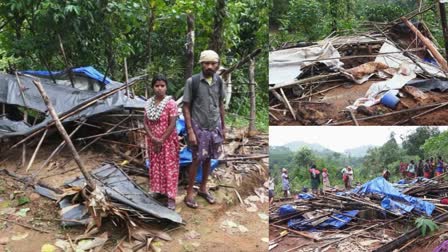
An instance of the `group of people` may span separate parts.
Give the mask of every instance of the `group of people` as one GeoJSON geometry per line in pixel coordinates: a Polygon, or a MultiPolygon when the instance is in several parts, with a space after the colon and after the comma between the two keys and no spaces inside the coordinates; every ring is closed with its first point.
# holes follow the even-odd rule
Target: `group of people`
{"type": "Polygon", "coordinates": [[[409,164],[404,162],[400,161],[399,167],[399,171],[403,178],[411,178],[420,177],[431,178],[442,175],[446,170],[446,166],[441,156],[440,155],[436,161],[433,157],[425,160],[421,159],[417,164],[412,159],[409,164]]]}
{"type": "MultiPolygon", "coordinates": [[[[310,178],[312,193],[317,194],[321,183],[324,191],[331,188],[329,174],[327,168],[323,168],[321,172],[317,167],[314,163],[309,170],[310,178]]],[[[347,166],[342,169],[341,173],[344,184],[346,190],[351,190],[354,176],[352,167],[347,166]]],[[[285,198],[290,196],[290,182],[287,168],[282,168],[281,178],[283,195],[285,198]]],[[[269,184],[269,196],[271,200],[273,198],[274,190],[274,180],[270,177],[269,184]]]]}
{"type": "MultiPolygon", "coordinates": [[[[202,163],[202,180],[197,195],[204,198],[209,204],[215,204],[215,199],[207,188],[207,182],[210,170],[211,159],[217,159],[221,149],[221,145],[225,139],[224,106],[223,102],[225,94],[223,81],[217,73],[219,66],[219,55],[211,50],[201,51],[199,62],[203,71],[187,79],[183,96],[183,114],[185,121],[188,140],[188,145],[192,152],[193,159],[188,171],[188,184],[187,191],[184,201],[187,206],[193,208],[198,208],[193,190],[197,169],[202,163]]],[[[146,103],[144,121],[148,149],[150,189],[153,192],[167,197],[166,207],[174,210],[176,205],[175,201],[179,176],[179,146],[177,133],[175,129],[178,112],[176,103],[171,96],[167,95],[168,80],[164,75],[156,74],[151,83],[154,94],[146,103]]]]}

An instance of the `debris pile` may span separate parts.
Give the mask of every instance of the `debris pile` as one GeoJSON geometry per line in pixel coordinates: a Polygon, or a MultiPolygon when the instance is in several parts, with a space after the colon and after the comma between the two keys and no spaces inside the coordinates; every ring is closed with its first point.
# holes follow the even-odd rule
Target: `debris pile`
{"type": "Polygon", "coordinates": [[[348,36],[336,36],[332,34],[323,40],[310,44],[288,44],[284,47],[270,52],[269,58],[270,124],[275,125],[295,124],[302,125],[392,125],[416,124],[420,125],[447,124],[446,115],[442,108],[448,105],[448,94],[445,92],[448,86],[447,77],[448,66],[429,30],[423,21],[411,23],[404,17],[396,21],[386,24],[365,26],[366,32],[348,36]]]}
{"type": "Polygon", "coordinates": [[[418,178],[412,181],[401,181],[395,184],[390,183],[380,176],[350,191],[344,192],[325,192],[321,195],[301,194],[296,197],[287,201],[276,201],[270,209],[270,250],[277,251],[313,251],[317,248],[322,249],[335,249],[339,251],[345,251],[349,247],[355,251],[391,251],[398,248],[402,249],[413,244],[424,246],[439,236],[441,232],[432,233],[430,237],[419,236],[422,230],[414,226],[414,220],[423,217],[427,219],[432,219],[437,224],[448,220],[448,202],[444,201],[447,195],[443,188],[447,187],[448,183],[444,181],[443,175],[434,179],[418,178]]]}

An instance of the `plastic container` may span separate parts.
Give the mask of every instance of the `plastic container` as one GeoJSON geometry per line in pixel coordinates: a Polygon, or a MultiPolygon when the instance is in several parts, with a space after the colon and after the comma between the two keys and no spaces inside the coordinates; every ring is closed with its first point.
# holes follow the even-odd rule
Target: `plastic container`
{"type": "Polygon", "coordinates": [[[381,98],[380,102],[384,105],[392,109],[395,109],[399,101],[399,98],[393,93],[389,91],[381,98]]]}

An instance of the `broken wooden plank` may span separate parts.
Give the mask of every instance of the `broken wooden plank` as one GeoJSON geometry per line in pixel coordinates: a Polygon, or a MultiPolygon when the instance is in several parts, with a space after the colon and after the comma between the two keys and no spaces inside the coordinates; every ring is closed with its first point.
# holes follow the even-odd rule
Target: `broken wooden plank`
{"type": "Polygon", "coordinates": [[[80,170],[84,176],[86,180],[87,184],[91,189],[95,188],[95,184],[91,176],[87,171],[77,151],[61,122],[60,121],[56,111],[53,106],[41,83],[35,80],[33,82],[40,93],[46,105],[51,116],[52,116],[57,128],[61,135],[64,139],[72,153],[77,164],[80,170]]]}
{"type": "Polygon", "coordinates": [[[289,109],[295,121],[296,119],[296,117],[295,112],[291,106],[282,88],[280,88],[281,93],[283,97],[283,99],[284,99],[288,109],[289,109]]]}
{"type": "Polygon", "coordinates": [[[285,82],[277,84],[272,87],[269,87],[269,91],[282,88],[288,87],[300,84],[308,83],[309,82],[313,82],[318,80],[322,80],[328,78],[341,75],[341,73],[329,73],[331,74],[324,75],[320,75],[311,77],[304,79],[297,80],[285,82]]]}
{"type": "Polygon", "coordinates": [[[447,72],[448,70],[448,66],[447,62],[443,57],[433,45],[431,41],[422,34],[413,24],[409,22],[407,18],[403,17],[401,17],[401,19],[404,23],[407,26],[411,29],[424,44],[428,49],[434,57],[444,71],[447,72]]]}

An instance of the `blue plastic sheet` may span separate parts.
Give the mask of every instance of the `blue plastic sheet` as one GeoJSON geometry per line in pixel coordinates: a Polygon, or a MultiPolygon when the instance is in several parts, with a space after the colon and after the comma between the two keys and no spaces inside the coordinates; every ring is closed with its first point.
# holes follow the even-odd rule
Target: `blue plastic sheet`
{"type": "Polygon", "coordinates": [[[381,195],[387,197],[383,199],[382,205],[385,209],[393,211],[402,211],[409,212],[414,210],[419,213],[424,213],[429,216],[430,216],[435,208],[435,205],[433,204],[419,199],[402,193],[390,183],[382,177],[378,177],[366,183],[359,188],[357,188],[354,192],[358,194],[376,194],[381,195]],[[408,207],[406,206],[412,206],[412,210],[408,207]]]}
{"type": "MultiPolygon", "coordinates": [[[[87,66],[85,67],[74,68],[70,70],[74,73],[81,74],[96,80],[103,83],[104,75],[91,66],[87,66]]],[[[30,70],[24,70],[26,71],[21,71],[21,73],[43,76],[50,76],[50,73],[55,76],[64,73],[64,71],[46,71],[36,70],[38,71],[30,70]]],[[[110,79],[106,77],[104,84],[108,84],[112,81],[110,79]]]]}
{"type": "MultiPolygon", "coordinates": [[[[187,147],[183,148],[185,149],[182,149],[179,155],[179,159],[180,165],[181,167],[185,167],[191,164],[192,162],[192,154],[191,150],[187,147]]],[[[195,180],[197,182],[201,182],[202,180],[202,166],[201,164],[198,168],[197,173],[195,180]]],[[[212,159],[211,162],[211,171],[212,171],[218,166],[219,162],[218,160],[214,159],[212,159]]]]}
{"type": "Polygon", "coordinates": [[[334,228],[339,229],[343,227],[353,219],[359,212],[359,210],[350,210],[352,211],[348,211],[341,213],[343,214],[334,214],[328,219],[318,225],[314,227],[311,225],[310,221],[302,217],[291,219],[288,222],[288,227],[297,230],[312,230],[321,229],[334,228]]]}
{"type": "Polygon", "coordinates": [[[279,215],[282,216],[283,216],[295,213],[298,211],[290,205],[289,204],[285,204],[280,207],[278,211],[279,211],[279,215]]]}
{"type": "Polygon", "coordinates": [[[176,122],[176,130],[178,135],[185,136],[186,134],[186,128],[185,121],[183,117],[179,117],[176,122]]]}
{"type": "Polygon", "coordinates": [[[350,210],[352,211],[347,211],[342,214],[335,214],[330,218],[325,221],[317,226],[319,228],[334,228],[339,229],[343,227],[352,220],[352,218],[356,216],[359,212],[359,210],[350,210]],[[336,218],[331,218],[334,216],[336,218]]]}
{"type": "Polygon", "coordinates": [[[314,196],[308,193],[300,193],[299,195],[298,193],[298,198],[301,199],[313,199],[314,197],[314,196]]]}

